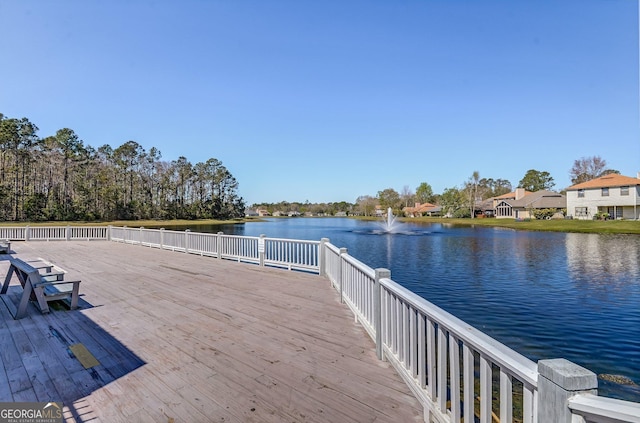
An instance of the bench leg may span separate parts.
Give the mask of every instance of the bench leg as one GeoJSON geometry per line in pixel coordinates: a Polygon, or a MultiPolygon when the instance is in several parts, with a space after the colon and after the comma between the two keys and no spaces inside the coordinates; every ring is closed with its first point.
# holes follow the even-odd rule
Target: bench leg
{"type": "Polygon", "coordinates": [[[74,283],[73,285],[70,308],[73,310],[73,309],[77,309],[78,305],[79,293],[79,283],[74,283]]]}
{"type": "Polygon", "coordinates": [[[47,300],[46,300],[43,288],[40,286],[36,286],[34,289],[35,295],[40,309],[42,313],[47,313],[50,311],[49,309],[47,300]]]}
{"type": "Polygon", "coordinates": [[[26,283],[24,287],[22,296],[14,319],[20,319],[26,315],[27,307],[29,303],[29,299],[32,291],[32,287],[30,283],[26,283]]]}
{"type": "Polygon", "coordinates": [[[14,268],[11,266],[9,269],[4,281],[2,288],[0,291],[0,294],[6,294],[11,279],[14,272],[14,268]]]}

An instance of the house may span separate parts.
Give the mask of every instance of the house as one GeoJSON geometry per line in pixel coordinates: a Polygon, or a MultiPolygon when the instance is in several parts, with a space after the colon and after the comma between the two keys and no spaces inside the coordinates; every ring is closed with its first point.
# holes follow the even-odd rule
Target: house
{"type": "Polygon", "coordinates": [[[256,210],[252,209],[245,209],[245,217],[255,217],[259,216],[256,210]]]}
{"type": "Polygon", "coordinates": [[[402,210],[406,217],[418,217],[426,215],[429,216],[435,215],[440,213],[441,208],[438,206],[429,203],[425,203],[421,204],[416,202],[414,207],[404,207],[402,210]]]}
{"type": "Polygon", "coordinates": [[[593,219],[599,215],[606,214],[611,218],[620,219],[632,219],[636,220],[640,218],[640,172],[636,178],[615,174],[610,174],[574,185],[566,189],[567,195],[567,214],[577,219],[593,219]]]}
{"type": "Polygon", "coordinates": [[[267,209],[257,209],[257,212],[260,217],[270,216],[271,215],[267,209]]]}
{"type": "Polygon", "coordinates": [[[490,216],[492,214],[499,218],[504,217],[513,218],[513,212],[510,203],[514,201],[519,200],[533,192],[528,191],[523,188],[517,188],[515,191],[490,198],[483,203],[481,208],[485,214],[490,216]]]}
{"type": "Polygon", "coordinates": [[[529,192],[519,187],[515,192],[496,197],[495,214],[496,218],[507,218],[524,219],[533,218],[533,211],[537,209],[555,209],[560,212],[567,207],[567,200],[565,196],[561,194],[545,190],[534,192],[529,192]]]}

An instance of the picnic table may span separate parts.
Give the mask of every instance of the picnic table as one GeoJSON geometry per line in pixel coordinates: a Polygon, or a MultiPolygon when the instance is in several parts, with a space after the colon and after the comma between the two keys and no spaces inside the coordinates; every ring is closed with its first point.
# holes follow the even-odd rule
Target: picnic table
{"type": "Polygon", "coordinates": [[[16,320],[25,317],[29,301],[37,302],[41,312],[47,314],[50,310],[47,303],[58,300],[70,300],[70,309],[76,309],[78,304],[80,280],[68,281],[64,280],[65,271],[53,264],[41,259],[29,262],[16,258],[11,258],[10,266],[1,289],[0,294],[4,294],[2,298],[16,320]],[[14,273],[19,280],[23,290],[17,309],[7,296],[8,288],[14,273]]]}

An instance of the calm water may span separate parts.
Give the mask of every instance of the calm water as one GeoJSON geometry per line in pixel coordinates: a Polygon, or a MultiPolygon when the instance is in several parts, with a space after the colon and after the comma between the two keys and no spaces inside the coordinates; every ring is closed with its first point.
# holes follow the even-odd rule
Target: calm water
{"type": "MultiPolygon", "coordinates": [[[[604,235],[527,232],[492,228],[453,227],[439,224],[404,224],[400,234],[379,234],[379,222],[365,222],[344,218],[293,218],[212,227],[192,226],[192,230],[251,236],[263,234],[271,237],[318,240],[325,237],[338,247],[347,247],[350,254],[372,267],[383,267],[391,270],[392,279],[533,360],[563,357],[600,374],[624,375],[640,385],[640,237],[632,235],[604,235]]],[[[640,387],[619,385],[600,380],[600,394],[640,402],[640,387]]]]}

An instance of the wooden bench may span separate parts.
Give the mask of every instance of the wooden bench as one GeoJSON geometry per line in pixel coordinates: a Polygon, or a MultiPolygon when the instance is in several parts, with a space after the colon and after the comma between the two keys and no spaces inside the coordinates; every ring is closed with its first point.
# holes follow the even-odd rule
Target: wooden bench
{"type": "Polygon", "coordinates": [[[49,281],[60,281],[64,280],[65,270],[41,258],[36,259],[27,261],[26,263],[39,270],[41,276],[49,281]]]}
{"type": "Polygon", "coordinates": [[[76,309],[78,304],[80,280],[68,281],[63,280],[66,271],[41,259],[31,262],[27,262],[13,257],[0,294],[6,294],[13,274],[16,274],[23,288],[23,292],[18,307],[14,312],[15,307],[11,301],[5,301],[16,319],[24,318],[29,300],[36,301],[42,313],[46,313],[50,311],[48,303],[57,300],[70,300],[69,304],[71,309],[76,309]]]}

